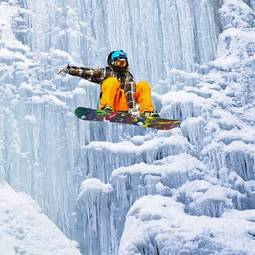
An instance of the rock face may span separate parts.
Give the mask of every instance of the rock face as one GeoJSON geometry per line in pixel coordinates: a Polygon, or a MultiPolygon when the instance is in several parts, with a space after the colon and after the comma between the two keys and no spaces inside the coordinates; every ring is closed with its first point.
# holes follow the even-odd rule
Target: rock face
{"type": "Polygon", "coordinates": [[[83,1],[61,0],[54,1],[10,0],[0,2],[0,43],[0,175],[17,191],[23,191],[30,195],[40,206],[45,214],[69,237],[79,242],[80,251],[84,254],[211,254],[253,254],[255,226],[255,152],[255,113],[254,109],[255,95],[255,14],[253,1],[230,0],[134,1],[83,1]],[[129,54],[130,64],[136,80],[147,79],[153,83],[153,98],[157,109],[162,117],[182,119],[182,126],[171,131],[153,131],[135,127],[104,123],[83,122],[76,119],[73,114],[75,107],[80,106],[96,108],[101,87],[84,80],[67,76],[56,75],[57,67],[69,64],[87,66],[104,66],[109,51],[124,48],[129,54]]]}

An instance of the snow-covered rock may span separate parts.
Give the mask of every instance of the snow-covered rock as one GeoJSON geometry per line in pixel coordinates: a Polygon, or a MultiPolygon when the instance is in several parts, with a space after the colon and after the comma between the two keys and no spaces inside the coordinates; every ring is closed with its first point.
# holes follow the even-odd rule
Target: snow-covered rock
{"type": "Polygon", "coordinates": [[[182,204],[178,203],[170,198],[156,195],[154,196],[146,196],[140,199],[133,205],[128,213],[123,234],[120,245],[119,254],[126,255],[151,254],[161,254],[165,255],[170,254],[226,254],[230,255],[235,254],[253,254],[254,250],[254,236],[255,226],[253,217],[255,210],[243,212],[234,211],[226,213],[223,218],[200,217],[188,215],[184,213],[184,209],[182,204]]]}

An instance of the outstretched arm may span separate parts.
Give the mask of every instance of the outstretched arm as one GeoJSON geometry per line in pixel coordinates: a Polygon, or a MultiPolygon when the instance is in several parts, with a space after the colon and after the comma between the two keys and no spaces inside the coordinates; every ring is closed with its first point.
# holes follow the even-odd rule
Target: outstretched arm
{"type": "Polygon", "coordinates": [[[68,74],[74,76],[80,77],[90,81],[93,82],[101,84],[102,81],[106,78],[107,74],[106,68],[99,68],[93,69],[91,68],[79,67],[67,65],[65,68],[61,69],[60,69],[58,73],[62,73],[63,72],[68,74]]]}

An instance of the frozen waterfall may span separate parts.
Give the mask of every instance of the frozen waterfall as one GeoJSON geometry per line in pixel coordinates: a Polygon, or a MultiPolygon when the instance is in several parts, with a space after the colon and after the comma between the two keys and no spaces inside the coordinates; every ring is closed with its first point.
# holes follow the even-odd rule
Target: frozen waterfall
{"type": "MultiPolygon", "coordinates": [[[[0,184],[7,182],[17,192],[23,191],[34,199],[53,223],[69,238],[76,241],[82,254],[90,255],[187,254],[255,254],[255,220],[255,100],[255,0],[150,0],[129,1],[57,0],[0,0],[0,57],[0,184]],[[153,100],[162,117],[182,120],[181,127],[168,131],[157,131],[118,124],[85,122],[75,118],[73,112],[77,106],[97,107],[100,87],[90,82],[69,76],[56,75],[57,68],[69,64],[96,67],[105,66],[108,53],[114,49],[124,49],[128,52],[131,69],[137,81],[145,79],[151,82],[153,87],[153,100]]],[[[70,254],[78,254],[73,244],[65,243],[70,249],[70,254]]]]}

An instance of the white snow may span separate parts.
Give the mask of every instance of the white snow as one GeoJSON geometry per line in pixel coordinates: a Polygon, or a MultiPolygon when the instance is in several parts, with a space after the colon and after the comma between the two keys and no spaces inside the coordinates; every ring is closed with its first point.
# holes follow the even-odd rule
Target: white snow
{"type": "Polygon", "coordinates": [[[90,178],[82,182],[80,189],[80,194],[79,192],[78,200],[79,200],[83,197],[91,193],[92,194],[103,193],[107,193],[112,192],[112,188],[110,184],[105,184],[103,183],[99,180],[95,178],[90,178]]]}
{"type": "Polygon", "coordinates": [[[200,161],[188,154],[177,154],[179,155],[171,156],[167,157],[160,161],[156,161],[156,165],[147,165],[144,163],[136,164],[129,167],[123,167],[116,169],[112,172],[112,178],[116,177],[117,175],[134,174],[138,173],[142,175],[149,174],[154,173],[152,174],[160,175],[164,177],[168,176],[175,173],[176,174],[181,174],[182,172],[186,172],[191,171],[194,169],[202,169],[205,167],[200,161]]]}
{"type": "Polygon", "coordinates": [[[170,131],[168,136],[162,136],[152,137],[150,138],[152,139],[143,141],[143,143],[139,145],[137,145],[131,141],[123,141],[118,143],[100,142],[91,142],[87,147],[86,145],[86,149],[94,149],[98,151],[103,151],[107,150],[112,152],[118,154],[132,153],[139,154],[145,151],[155,150],[161,147],[168,145],[174,146],[175,145],[184,147],[187,146],[187,141],[181,136],[177,134],[176,135],[170,131]]]}
{"type": "Polygon", "coordinates": [[[255,228],[255,224],[252,218],[254,214],[254,210],[244,212],[236,211],[227,212],[223,218],[218,218],[190,216],[184,213],[184,209],[182,204],[177,202],[170,198],[157,195],[155,196],[146,196],[136,201],[128,213],[123,234],[120,245],[119,254],[126,255],[139,255],[143,250],[146,254],[157,253],[157,250],[164,254],[247,254],[251,254],[255,251],[254,246],[254,239],[253,235],[255,228]]]}
{"type": "Polygon", "coordinates": [[[0,254],[6,255],[25,254],[41,255],[42,253],[45,255],[56,255],[60,254],[73,255],[81,254],[76,247],[77,244],[73,241],[68,240],[60,230],[44,215],[39,207],[33,200],[23,193],[17,193],[9,187],[10,186],[1,182],[0,187],[0,223],[1,227],[0,230],[0,254]]]}

